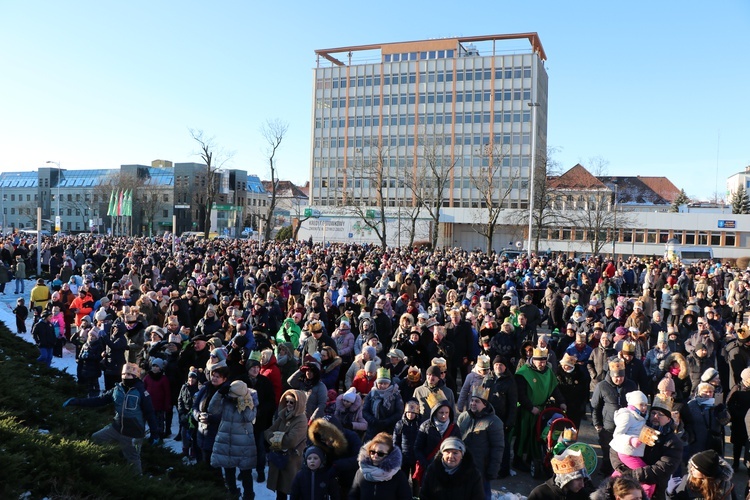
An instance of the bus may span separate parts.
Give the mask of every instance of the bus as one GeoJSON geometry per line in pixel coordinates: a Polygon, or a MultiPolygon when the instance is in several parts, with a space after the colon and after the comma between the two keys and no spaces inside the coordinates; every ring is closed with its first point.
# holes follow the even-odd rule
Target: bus
{"type": "Polygon", "coordinates": [[[704,260],[713,261],[713,248],[706,246],[681,245],[677,239],[671,239],[666,244],[664,258],[673,263],[680,262],[684,264],[692,264],[704,260]]]}

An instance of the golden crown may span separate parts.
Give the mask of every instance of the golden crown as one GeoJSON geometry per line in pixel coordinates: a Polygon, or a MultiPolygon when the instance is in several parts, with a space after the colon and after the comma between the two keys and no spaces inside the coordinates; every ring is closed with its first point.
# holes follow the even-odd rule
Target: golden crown
{"type": "Polygon", "coordinates": [[[480,386],[482,385],[478,385],[473,387],[471,393],[471,397],[479,398],[486,401],[489,399],[490,389],[486,387],[480,386]]]}
{"type": "Polygon", "coordinates": [[[562,436],[563,440],[568,441],[573,441],[577,440],[578,432],[575,428],[564,428],[562,436]]]}
{"type": "Polygon", "coordinates": [[[674,399],[670,397],[667,397],[662,394],[655,394],[652,404],[652,409],[663,409],[669,412],[673,411],[672,410],[674,399]]]}
{"type": "Polygon", "coordinates": [[[563,454],[553,457],[551,460],[552,469],[555,474],[569,474],[584,469],[585,465],[583,457],[580,452],[570,450],[566,450],[563,454]]]}
{"type": "Polygon", "coordinates": [[[533,358],[540,358],[547,359],[548,355],[548,350],[543,348],[534,348],[533,351],[533,358]]]}
{"type": "Polygon", "coordinates": [[[610,372],[615,372],[624,371],[625,369],[625,364],[623,360],[618,358],[619,359],[610,360],[608,364],[610,372]]]}

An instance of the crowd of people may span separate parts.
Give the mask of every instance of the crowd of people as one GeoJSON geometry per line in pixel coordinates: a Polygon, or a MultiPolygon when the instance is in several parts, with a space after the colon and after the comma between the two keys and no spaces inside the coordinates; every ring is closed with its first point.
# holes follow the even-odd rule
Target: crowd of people
{"type": "MultiPolygon", "coordinates": [[[[44,241],[40,254],[48,279],[41,278],[16,308],[19,332],[27,314],[33,314],[32,334],[40,349],[39,362],[48,363],[71,343],[75,346],[82,397],[66,401],[66,406],[96,406],[115,402],[115,423],[93,435],[95,439],[119,442],[128,461],[140,472],[140,443],[148,434],[155,445],[170,437],[181,441],[184,463],[210,467],[223,477],[229,494],[238,495],[238,470],[244,498],[253,498],[253,477],[281,498],[374,498],[385,493],[396,499],[491,498],[490,481],[530,470],[542,458],[535,431],[539,414],[552,403],[566,413],[578,430],[590,418],[602,449],[601,489],[596,489],[579,456],[569,453],[553,457],[553,478],[535,489],[530,498],[669,498],[729,498],[732,474],[750,463],[746,418],[750,404],[750,332],[743,318],[748,306],[750,272],[714,262],[678,266],[658,258],[580,259],[554,254],[509,260],[492,253],[459,249],[384,249],[367,245],[184,239],[173,255],[170,243],[159,238],[122,238],[77,236],[44,241]],[[724,458],[725,426],[731,423],[731,467],[724,458]],[[181,430],[171,437],[174,422],[181,430]]],[[[4,246],[0,258],[8,263],[35,259],[37,250],[20,239],[4,246]]]]}

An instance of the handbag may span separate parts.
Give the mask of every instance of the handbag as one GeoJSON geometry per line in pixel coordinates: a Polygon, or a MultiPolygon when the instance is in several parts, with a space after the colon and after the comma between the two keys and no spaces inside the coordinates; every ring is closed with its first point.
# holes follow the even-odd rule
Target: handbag
{"type": "Polygon", "coordinates": [[[267,452],[267,459],[270,464],[275,466],[279,470],[284,470],[288,464],[289,460],[289,456],[288,451],[282,452],[272,451],[267,452]]]}
{"type": "MultiPolygon", "coordinates": [[[[451,423],[444,434],[440,441],[432,451],[427,456],[427,462],[431,462],[439,450],[442,443],[446,438],[450,436],[455,424],[451,423]]],[[[421,465],[421,464],[418,460],[415,466],[415,470],[411,478],[421,484],[422,480],[426,467],[421,465]]]]}

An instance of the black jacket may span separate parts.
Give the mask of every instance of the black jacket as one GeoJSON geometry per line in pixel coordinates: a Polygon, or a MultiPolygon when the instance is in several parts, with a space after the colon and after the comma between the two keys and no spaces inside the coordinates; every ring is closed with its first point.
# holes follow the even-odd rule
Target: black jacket
{"type": "MultiPolygon", "coordinates": [[[[349,495],[349,500],[411,500],[412,496],[411,487],[405,474],[401,469],[401,453],[399,449],[394,447],[389,455],[386,456],[380,466],[380,468],[388,471],[396,470],[395,474],[389,479],[384,481],[372,481],[365,479],[361,469],[357,471],[349,495]]],[[[364,463],[371,462],[364,446],[360,451],[358,459],[359,463],[364,463]]]]}
{"type": "Polygon", "coordinates": [[[490,397],[489,402],[495,410],[495,414],[501,419],[504,424],[505,430],[514,427],[516,420],[517,405],[518,399],[517,385],[512,373],[508,369],[502,376],[497,377],[494,373],[486,379],[484,386],[490,388],[490,397]]]}
{"type": "Polygon", "coordinates": [[[627,406],[626,393],[638,390],[635,382],[626,378],[621,386],[615,386],[611,379],[611,375],[608,373],[604,380],[595,386],[591,402],[592,410],[592,422],[595,427],[602,427],[609,431],[614,431],[615,427],[614,418],[614,413],[619,409],[627,406]]]}
{"type": "Polygon", "coordinates": [[[568,492],[558,487],[554,482],[554,478],[552,478],[533,489],[528,497],[528,500],[588,500],[590,496],[596,489],[590,479],[585,479],[584,486],[580,491],[576,493],[568,492]]]}
{"type": "Polygon", "coordinates": [[[435,460],[427,469],[424,476],[420,493],[420,498],[424,500],[484,500],[484,490],[481,476],[473,461],[471,453],[466,453],[456,471],[450,476],[446,471],[441,459],[435,460]]]}
{"type": "Polygon", "coordinates": [[[32,336],[39,346],[41,348],[53,348],[56,343],[56,337],[53,326],[47,320],[42,320],[37,322],[32,331],[32,336]]]}

